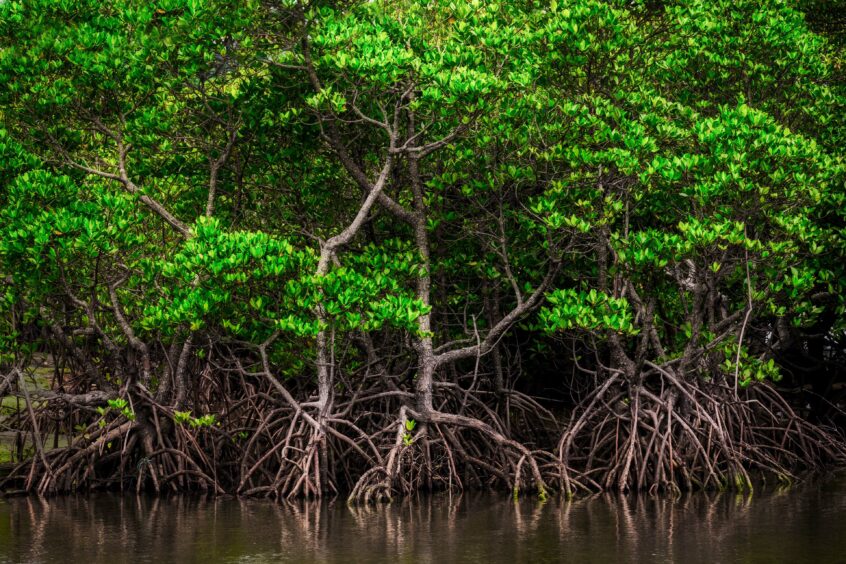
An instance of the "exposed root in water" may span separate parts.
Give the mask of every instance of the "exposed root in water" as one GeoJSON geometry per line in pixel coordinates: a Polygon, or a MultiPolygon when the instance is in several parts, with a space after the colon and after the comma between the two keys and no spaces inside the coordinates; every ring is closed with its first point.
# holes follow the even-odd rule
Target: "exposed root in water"
{"type": "Polygon", "coordinates": [[[140,384],[127,385],[115,394],[101,394],[73,404],[73,394],[37,394],[11,424],[45,445],[9,470],[0,487],[45,495],[80,490],[113,489],[162,493],[191,490],[277,499],[316,498],[346,494],[350,503],[381,502],[425,491],[488,489],[534,494],[543,499],[557,491],[566,496],[607,490],[665,492],[701,489],[749,490],[759,477],[789,483],[807,472],[846,460],[844,441],[833,430],[806,422],[770,385],[761,384],[737,391],[725,383],[686,378],[653,364],[636,380],[614,371],[576,406],[565,423],[535,399],[513,390],[489,391],[480,386],[463,387],[469,379],[435,383],[431,412],[414,407],[414,394],[383,374],[360,374],[337,389],[329,410],[308,389],[286,387],[261,361],[247,367],[236,361],[217,367],[218,377],[202,376],[194,381],[197,415],[161,403],[140,384]],[[111,396],[127,399],[127,408],[104,407],[111,396]],[[203,420],[199,413],[214,413],[216,418],[203,420]],[[67,436],[62,446],[56,438],[67,436]]]}
{"type": "Polygon", "coordinates": [[[709,382],[699,378],[685,379],[664,368],[652,364],[637,384],[625,381],[620,374],[612,376],[584,400],[574,412],[557,448],[562,470],[561,488],[568,496],[576,492],[569,468],[581,468],[581,479],[589,478],[596,490],[636,490],[677,492],[681,490],[710,489],[751,490],[755,476],[791,483],[802,473],[846,460],[843,438],[832,429],[811,424],[800,417],[771,385],[763,383],[739,390],[724,383],[709,382]]]}

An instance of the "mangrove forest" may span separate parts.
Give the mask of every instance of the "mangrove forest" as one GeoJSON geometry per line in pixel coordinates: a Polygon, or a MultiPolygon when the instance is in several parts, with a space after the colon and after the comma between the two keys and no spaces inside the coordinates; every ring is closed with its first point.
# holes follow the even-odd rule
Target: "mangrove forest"
{"type": "Polygon", "coordinates": [[[846,10],[836,2],[760,0],[0,0],[0,491],[43,495],[98,490],[156,493],[191,492],[284,499],[337,497],[359,505],[430,492],[486,489],[537,498],[607,492],[749,491],[761,484],[787,484],[846,463],[846,47],[846,10]]]}

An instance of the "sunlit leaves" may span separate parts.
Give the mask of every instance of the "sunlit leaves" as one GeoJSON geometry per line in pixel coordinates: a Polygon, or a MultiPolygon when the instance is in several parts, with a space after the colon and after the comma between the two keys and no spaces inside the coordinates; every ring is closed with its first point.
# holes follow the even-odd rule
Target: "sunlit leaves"
{"type": "Polygon", "coordinates": [[[0,131],[0,271],[14,278],[3,299],[33,317],[41,304],[80,327],[90,322],[79,303],[92,303],[102,331],[122,343],[108,291],[110,284],[133,330],[148,340],[178,341],[190,333],[218,342],[258,344],[278,332],[289,347],[271,352],[291,375],[308,363],[317,331],[328,330],[340,343],[352,334],[384,332],[386,342],[402,342],[431,308],[436,343],[463,340],[526,298],[551,265],[560,265],[551,288],[539,319],[543,332],[590,341],[616,332],[630,349],[652,319],[670,357],[735,330],[690,330],[697,293],[706,287],[720,316],[752,309],[763,325],[784,317],[799,325],[812,324],[822,309],[815,295],[842,296],[844,231],[843,88],[836,81],[837,62],[825,41],[807,30],[800,14],[782,2],[730,0],[652,3],[593,0],[559,0],[551,3],[418,1],[352,3],[347,5],[179,0],[160,2],[44,2],[0,2],[0,104],[6,130],[0,131]],[[417,296],[423,265],[412,228],[377,203],[359,234],[335,255],[325,275],[314,275],[321,245],[348,225],[387,157],[389,133],[400,143],[385,193],[406,210],[420,206],[430,240],[431,305],[417,296]],[[154,198],[192,229],[184,239],[141,202],[142,195],[154,198]],[[412,194],[409,152],[434,143],[418,163],[420,194],[412,194]],[[212,166],[223,156],[231,138],[228,160],[215,170],[216,193],[209,199],[212,166]],[[120,176],[122,166],[138,192],[133,194],[120,176]],[[645,304],[653,304],[661,313],[645,316],[645,304]]]}
{"type": "Polygon", "coordinates": [[[580,291],[572,289],[554,291],[547,295],[548,306],[543,308],[540,313],[540,325],[546,332],[574,330],[601,331],[614,331],[625,334],[637,334],[629,305],[625,299],[616,298],[592,289],[588,291],[580,291]]]}

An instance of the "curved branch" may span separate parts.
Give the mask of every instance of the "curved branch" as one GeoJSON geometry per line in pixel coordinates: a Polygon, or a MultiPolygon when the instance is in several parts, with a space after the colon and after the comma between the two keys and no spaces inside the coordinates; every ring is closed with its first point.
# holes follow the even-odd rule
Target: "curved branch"
{"type": "Polygon", "coordinates": [[[457,361],[461,359],[482,356],[491,351],[501,337],[522,317],[533,310],[542,303],[546,292],[559,268],[560,263],[556,262],[548,272],[541,283],[529,297],[519,304],[506,315],[495,325],[489,331],[482,341],[476,344],[440,353],[434,357],[435,366],[439,366],[457,361]]]}

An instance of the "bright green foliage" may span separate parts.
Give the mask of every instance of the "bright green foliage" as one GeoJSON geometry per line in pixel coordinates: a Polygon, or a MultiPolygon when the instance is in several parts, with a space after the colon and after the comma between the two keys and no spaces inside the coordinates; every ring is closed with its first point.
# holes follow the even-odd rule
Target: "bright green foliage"
{"type": "Polygon", "coordinates": [[[101,418],[98,424],[102,427],[106,426],[106,415],[111,412],[119,414],[130,421],[134,421],[137,417],[126,399],[122,398],[116,398],[107,402],[108,407],[99,407],[96,409],[101,418]]]}
{"type": "Polygon", "coordinates": [[[755,382],[760,382],[766,379],[777,382],[781,379],[782,375],[772,359],[765,361],[761,359],[752,357],[745,348],[741,349],[740,357],[737,356],[737,345],[727,345],[724,350],[725,360],[722,367],[725,372],[730,373],[737,371],[738,379],[738,384],[742,387],[746,387],[755,382]]]}
{"type": "Polygon", "coordinates": [[[319,303],[325,309],[335,330],[376,330],[387,322],[412,330],[419,314],[425,310],[403,286],[402,281],[415,275],[418,267],[413,254],[388,243],[379,247],[369,246],[348,261],[349,266],[334,268],[325,276],[312,276],[318,259],[312,249],[296,250],[289,241],[272,237],[262,232],[223,231],[218,220],[200,220],[192,229],[193,235],[171,259],[155,265],[150,272],[164,277],[169,283],[163,287],[164,296],[160,303],[147,309],[142,323],[149,329],[157,328],[171,334],[183,324],[191,331],[197,331],[211,324],[253,342],[261,342],[277,329],[303,337],[314,336],[320,327],[312,312],[319,303]]]}
{"type": "MultiPolygon", "coordinates": [[[[192,331],[197,331],[209,323],[218,324],[237,335],[260,341],[265,339],[284,315],[298,308],[307,311],[313,298],[297,282],[297,275],[312,268],[316,260],[311,250],[296,251],[289,241],[271,237],[262,232],[225,232],[217,219],[199,220],[192,229],[193,237],[187,241],[171,259],[152,266],[150,275],[159,275],[169,282],[162,287],[164,295],[160,303],[147,308],[143,322],[148,329],[159,328],[167,333],[185,324],[192,331]]],[[[302,335],[311,333],[312,320],[291,319],[292,329],[302,335]]]]}
{"type": "MultiPolygon", "coordinates": [[[[658,315],[658,330],[665,358],[691,353],[690,344],[709,348],[709,339],[735,339],[737,332],[725,332],[720,320],[749,306],[760,318],[789,317],[795,325],[812,324],[823,307],[814,298],[821,293],[840,296],[841,266],[824,253],[843,248],[841,225],[831,214],[843,216],[844,158],[824,145],[832,131],[833,110],[839,102],[829,83],[832,72],[822,41],[808,33],[798,14],[774,3],[701,2],[669,5],[660,20],[667,29],[653,32],[648,24],[617,39],[618,45],[630,40],[639,49],[605,54],[603,62],[615,71],[601,73],[584,96],[562,88],[557,109],[567,117],[557,127],[568,135],[545,151],[544,157],[559,167],[559,176],[530,207],[548,229],[570,231],[575,239],[609,247],[607,259],[597,252],[599,287],[614,284],[620,297],[635,295],[638,306],[635,325],[653,324],[652,311],[658,315]],[[646,44],[648,34],[657,32],[659,39],[646,44]],[[686,324],[688,335],[671,329],[686,324]]],[[[545,328],[592,328],[597,332],[622,329],[601,311],[589,312],[573,292],[550,294],[557,303],[541,312],[545,328]]],[[[605,19],[606,36],[622,32],[605,19]]],[[[735,363],[734,356],[726,356],[727,367],[735,363]]]]}
{"type": "Polygon", "coordinates": [[[184,411],[174,410],[174,421],[179,424],[183,424],[188,423],[190,427],[195,428],[213,426],[216,422],[216,418],[214,414],[207,414],[197,418],[193,417],[190,411],[184,411]]]}
{"type": "Polygon", "coordinates": [[[564,331],[578,329],[593,331],[607,330],[633,334],[637,333],[634,327],[631,312],[625,299],[610,297],[593,289],[588,292],[579,292],[575,290],[558,290],[547,295],[547,301],[549,306],[542,309],[540,313],[540,322],[547,331],[564,331]]]}
{"type": "MultiPolygon", "coordinates": [[[[4,311],[21,315],[1,326],[0,346],[11,346],[23,323],[60,324],[95,333],[102,343],[124,345],[136,337],[167,350],[192,336],[196,343],[254,345],[280,335],[270,352],[281,373],[309,372],[317,336],[331,332],[336,353],[366,333],[411,351],[430,335],[438,346],[484,332],[544,283],[546,304],[531,324],[539,341],[548,331],[600,343],[614,333],[626,353],[658,360],[716,349],[725,374],[734,374],[741,323],[748,309],[759,327],[787,319],[797,326],[810,325],[826,307],[843,307],[844,190],[842,65],[829,41],[809,31],[801,14],[781,1],[690,1],[665,3],[577,0],[542,3],[505,2],[385,1],[338,6],[205,0],[72,2],[0,2],[0,241],[4,311]],[[326,274],[318,274],[321,247],[355,219],[367,190],[389,158],[394,159],[383,192],[397,208],[423,216],[428,248],[422,250],[413,228],[382,200],[369,210],[356,234],[331,256],[326,274]],[[417,323],[428,315],[434,320],[428,336],[417,323]],[[424,296],[420,284],[431,277],[431,296],[424,296]]],[[[769,361],[741,351],[741,382],[776,374],[769,361]]]]}

